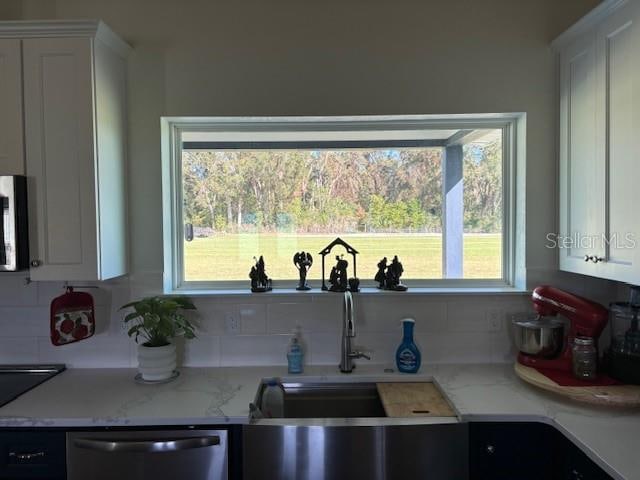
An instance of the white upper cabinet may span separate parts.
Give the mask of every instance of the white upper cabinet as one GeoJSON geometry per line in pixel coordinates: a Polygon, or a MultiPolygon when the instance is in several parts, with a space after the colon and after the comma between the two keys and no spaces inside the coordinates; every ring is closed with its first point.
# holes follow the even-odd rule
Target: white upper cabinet
{"type": "MultiPolygon", "coordinates": [[[[603,231],[604,205],[604,194],[601,183],[601,173],[596,151],[596,69],[595,36],[590,32],[573,41],[561,52],[560,71],[561,92],[560,99],[560,160],[561,207],[560,212],[560,236],[572,239],[580,237],[598,238],[603,231]]],[[[593,246],[567,241],[560,250],[561,268],[580,273],[592,273],[592,265],[585,264],[584,257],[595,253],[593,246]]]]}
{"type": "Polygon", "coordinates": [[[16,39],[0,39],[0,175],[25,175],[23,141],[22,79],[21,60],[21,41],[16,39]]]}
{"type": "Polygon", "coordinates": [[[28,179],[31,273],[32,280],[102,280],[127,274],[127,234],[125,174],[126,161],[126,54],[129,48],[100,22],[65,22],[53,24],[12,22],[0,25],[0,37],[4,26],[20,40],[22,51],[25,156],[28,179]]]}
{"type": "Polygon", "coordinates": [[[604,228],[606,236],[610,241],[604,245],[604,262],[601,266],[603,277],[640,285],[640,213],[638,207],[640,172],[640,3],[633,1],[614,13],[597,27],[598,74],[597,140],[598,156],[604,162],[605,218],[604,228]],[[632,243],[637,243],[636,248],[630,248],[632,243]]]}
{"type": "Polygon", "coordinates": [[[640,37],[640,3],[615,0],[604,3],[555,42],[560,52],[560,235],[569,239],[560,250],[560,269],[635,284],[640,284],[640,215],[636,206],[640,165],[640,37]]]}

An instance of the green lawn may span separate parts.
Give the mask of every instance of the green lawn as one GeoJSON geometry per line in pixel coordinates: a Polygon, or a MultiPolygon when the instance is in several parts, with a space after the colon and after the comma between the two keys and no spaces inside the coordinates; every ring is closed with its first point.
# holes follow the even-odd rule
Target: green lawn
{"type": "MultiPolygon", "coordinates": [[[[310,279],[321,279],[321,257],[317,253],[336,237],[331,235],[248,234],[228,234],[209,238],[196,238],[191,242],[185,242],[185,281],[208,280],[248,280],[248,273],[254,262],[253,256],[264,255],[268,275],[274,279],[297,279],[298,275],[292,260],[294,253],[302,250],[311,252],[315,262],[309,274],[310,279]]],[[[378,261],[386,255],[389,260],[397,254],[404,266],[404,279],[429,278],[442,278],[442,252],[440,235],[360,234],[340,236],[358,251],[358,276],[361,280],[374,278],[378,261]]],[[[464,237],[464,278],[501,278],[501,235],[469,234],[464,237]]],[[[334,263],[335,254],[345,253],[337,246],[327,260],[327,276],[334,263]]],[[[351,263],[348,268],[351,274],[351,263]]]]}

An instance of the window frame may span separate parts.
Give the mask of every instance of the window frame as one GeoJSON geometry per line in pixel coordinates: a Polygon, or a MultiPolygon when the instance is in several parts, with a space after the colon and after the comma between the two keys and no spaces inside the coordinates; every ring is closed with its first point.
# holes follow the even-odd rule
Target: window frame
{"type": "MultiPolygon", "coordinates": [[[[516,178],[517,166],[524,165],[524,131],[525,115],[521,113],[500,113],[498,114],[361,116],[335,117],[161,117],[162,161],[163,256],[164,260],[163,284],[165,293],[202,294],[231,293],[250,293],[248,276],[246,281],[184,281],[183,237],[181,137],[183,132],[213,132],[230,141],[240,141],[238,138],[258,136],[280,137],[277,141],[300,132],[321,136],[326,132],[339,132],[352,135],[357,132],[370,140],[380,139],[381,132],[408,132],[429,129],[500,129],[502,133],[503,150],[502,173],[503,204],[502,221],[502,279],[414,279],[403,281],[413,291],[432,291],[442,293],[464,291],[507,291],[516,287],[521,267],[519,260],[524,249],[524,238],[520,221],[516,227],[516,207],[522,203],[516,187],[524,182],[516,178]]],[[[273,281],[274,292],[295,292],[295,279],[273,281]]],[[[361,279],[362,291],[378,291],[371,280],[361,279]]],[[[311,281],[312,293],[319,293],[320,282],[311,281]]],[[[248,261],[247,273],[251,265],[248,261]]]]}

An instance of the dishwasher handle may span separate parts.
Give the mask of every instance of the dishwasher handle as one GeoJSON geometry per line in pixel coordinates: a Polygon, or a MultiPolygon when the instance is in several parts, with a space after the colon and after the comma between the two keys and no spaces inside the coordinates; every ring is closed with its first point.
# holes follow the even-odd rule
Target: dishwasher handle
{"type": "Polygon", "coordinates": [[[174,438],[159,440],[104,440],[88,438],[78,438],[74,440],[74,445],[79,448],[103,452],[118,453],[156,453],[181,451],[199,448],[220,445],[220,436],[204,436],[202,437],[188,437],[174,438]]]}

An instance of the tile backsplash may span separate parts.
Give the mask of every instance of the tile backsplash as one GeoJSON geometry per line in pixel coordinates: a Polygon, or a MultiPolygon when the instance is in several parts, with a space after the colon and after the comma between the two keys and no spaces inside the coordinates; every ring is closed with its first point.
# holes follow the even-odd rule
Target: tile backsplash
{"type": "MultiPolygon", "coordinates": [[[[196,298],[198,337],[188,342],[178,341],[182,364],[188,366],[217,366],[286,364],[285,355],[291,332],[300,326],[307,364],[338,364],[342,311],[342,295],[319,292],[315,294],[220,295],[196,298]]],[[[400,319],[410,317],[416,320],[415,337],[423,355],[423,362],[442,363],[506,362],[514,358],[507,319],[511,314],[529,310],[529,300],[527,295],[450,295],[380,294],[356,296],[356,346],[370,355],[376,364],[393,364],[395,350],[401,339],[400,319]]],[[[52,346],[49,339],[49,305],[52,299],[64,292],[64,284],[60,282],[25,283],[25,276],[11,275],[0,278],[0,363],[39,363],[59,362],[74,367],[133,367],[137,365],[135,344],[126,335],[122,327],[120,306],[131,299],[158,293],[155,286],[160,284],[158,275],[135,276],[94,284],[97,288],[90,289],[96,304],[96,335],[87,340],[59,347],[52,346]]]]}

